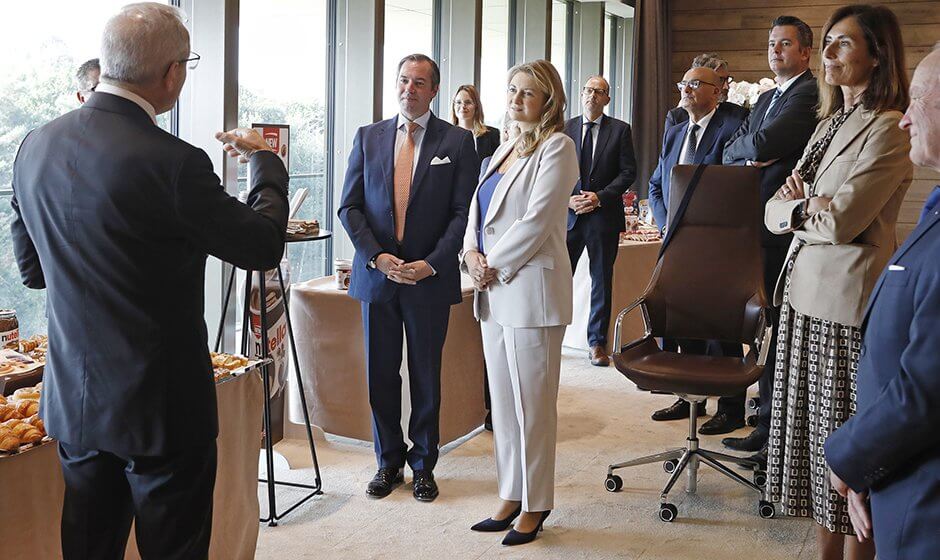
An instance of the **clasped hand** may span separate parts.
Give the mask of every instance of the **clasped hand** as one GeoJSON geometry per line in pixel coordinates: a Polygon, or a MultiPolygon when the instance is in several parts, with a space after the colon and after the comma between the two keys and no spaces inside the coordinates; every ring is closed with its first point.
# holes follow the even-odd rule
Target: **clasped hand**
{"type": "Polygon", "coordinates": [[[582,191],[580,194],[571,196],[569,200],[569,208],[577,214],[579,215],[591,212],[595,210],[599,206],[600,202],[596,193],[588,191],[582,191]]]}
{"type": "Polygon", "coordinates": [[[475,287],[479,291],[484,291],[492,281],[496,279],[497,275],[497,270],[489,267],[485,256],[478,251],[472,250],[466,253],[464,259],[467,265],[468,270],[475,287]]]}
{"type": "Polygon", "coordinates": [[[407,285],[414,285],[426,278],[432,275],[433,271],[426,261],[423,260],[408,262],[388,253],[382,253],[376,259],[376,268],[385,275],[390,280],[397,283],[407,285]]]}

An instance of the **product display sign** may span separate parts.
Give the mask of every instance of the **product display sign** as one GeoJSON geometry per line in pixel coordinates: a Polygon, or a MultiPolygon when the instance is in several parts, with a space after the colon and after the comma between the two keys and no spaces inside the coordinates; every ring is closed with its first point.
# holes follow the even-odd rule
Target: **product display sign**
{"type": "Polygon", "coordinates": [[[282,160],[286,169],[290,170],[289,161],[290,151],[289,147],[290,141],[290,127],[286,124],[260,124],[254,123],[250,126],[261,134],[266,143],[275,151],[282,160]]]}

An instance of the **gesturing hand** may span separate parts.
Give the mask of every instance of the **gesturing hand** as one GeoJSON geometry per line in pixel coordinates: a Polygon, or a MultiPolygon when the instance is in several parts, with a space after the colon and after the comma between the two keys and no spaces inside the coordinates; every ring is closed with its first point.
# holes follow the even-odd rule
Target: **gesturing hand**
{"type": "Polygon", "coordinates": [[[239,158],[240,163],[247,163],[250,156],[259,151],[265,150],[271,151],[270,147],[256,130],[249,128],[236,128],[229,131],[216,133],[215,138],[223,143],[223,149],[227,152],[230,157],[239,158]]]}

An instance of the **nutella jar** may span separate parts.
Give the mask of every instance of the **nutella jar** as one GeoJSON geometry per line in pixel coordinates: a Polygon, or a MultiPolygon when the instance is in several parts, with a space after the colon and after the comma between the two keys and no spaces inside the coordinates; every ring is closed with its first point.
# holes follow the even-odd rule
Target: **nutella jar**
{"type": "Polygon", "coordinates": [[[352,268],[352,260],[338,258],[334,260],[335,278],[336,288],[340,290],[349,290],[352,268]]]}
{"type": "Polygon", "coordinates": [[[7,348],[15,350],[19,349],[19,325],[17,316],[15,310],[0,310],[0,348],[7,348]]]}

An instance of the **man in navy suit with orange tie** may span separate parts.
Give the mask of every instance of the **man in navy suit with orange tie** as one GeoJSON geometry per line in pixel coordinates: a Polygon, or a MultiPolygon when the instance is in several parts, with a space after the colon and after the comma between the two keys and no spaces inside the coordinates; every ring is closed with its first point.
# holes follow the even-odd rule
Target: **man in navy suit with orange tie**
{"type": "MultiPolygon", "coordinates": [[[[669,127],[664,134],[663,145],[657,166],[649,182],[649,200],[657,225],[665,235],[668,230],[668,213],[671,169],[678,164],[697,164],[722,165],[723,147],[743,122],[743,117],[717,110],[721,93],[721,82],[715,70],[704,66],[689,69],[677,85],[681,93],[680,105],[689,113],[689,120],[669,127]]],[[[718,414],[699,428],[701,434],[723,433],[744,426],[744,395],[719,398],[718,414]]],[[[686,353],[733,356],[741,356],[741,346],[722,344],[715,341],[677,341],[664,339],[664,348],[673,351],[680,345],[686,353]]],[[[658,421],[686,418],[690,415],[689,402],[679,399],[670,406],[653,413],[652,419],[658,421]]],[[[697,405],[699,417],[705,415],[705,401],[697,405]]]]}
{"type": "MultiPolygon", "coordinates": [[[[873,292],[861,327],[864,332],[857,377],[857,413],[830,436],[825,443],[825,458],[830,467],[833,488],[848,499],[851,521],[860,540],[874,539],[879,560],[918,559],[936,557],[940,544],[940,401],[940,205],[940,185],[929,196],[918,223],[883,272],[873,292]]],[[[917,67],[911,85],[911,103],[899,126],[911,132],[911,159],[915,164],[940,169],[940,43],[917,67]]]]}
{"type": "Polygon", "coordinates": [[[378,471],[366,489],[369,496],[382,499],[402,480],[406,461],[413,471],[413,496],[420,501],[433,501],[439,493],[432,473],[438,458],[441,357],[451,305],[462,301],[457,257],[467,222],[469,203],[475,187],[479,163],[471,134],[435,117],[428,109],[439,88],[440,74],[437,64],[426,55],[414,54],[400,60],[396,84],[401,113],[396,117],[360,128],[353,143],[338,216],[356,248],[349,294],[361,301],[369,395],[373,418],[373,432],[378,471]],[[407,342],[411,411],[408,432],[413,447],[407,449],[401,427],[401,363],[404,332],[407,342]]]}

